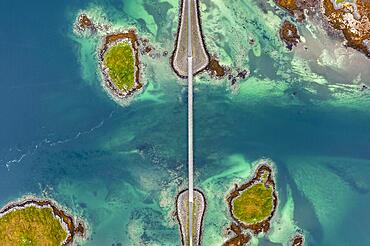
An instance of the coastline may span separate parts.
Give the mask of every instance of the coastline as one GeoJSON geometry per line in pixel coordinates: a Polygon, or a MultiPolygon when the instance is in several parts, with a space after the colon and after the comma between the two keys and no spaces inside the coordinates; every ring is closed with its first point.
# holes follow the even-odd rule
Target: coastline
{"type": "Polygon", "coordinates": [[[73,32],[77,37],[81,37],[87,39],[94,39],[98,42],[95,53],[96,60],[98,64],[96,70],[96,74],[98,74],[103,88],[111,99],[122,105],[126,105],[139,90],[143,89],[144,85],[141,80],[141,61],[139,52],[143,55],[141,45],[141,39],[138,35],[135,27],[129,27],[126,29],[116,27],[103,17],[92,16],[92,14],[87,11],[80,11],[75,20],[73,27],[73,32]],[[114,46],[122,42],[128,42],[131,49],[134,60],[134,76],[133,87],[129,89],[121,89],[117,87],[110,77],[108,68],[104,64],[104,57],[107,51],[114,46]]]}
{"type": "Polygon", "coordinates": [[[245,229],[249,229],[256,235],[261,232],[265,233],[269,230],[270,226],[270,222],[275,213],[277,209],[278,201],[278,196],[277,194],[273,168],[271,164],[266,160],[262,160],[254,172],[253,178],[248,181],[240,186],[235,185],[234,189],[232,190],[227,198],[228,205],[230,214],[233,220],[238,223],[241,227],[245,229]],[[272,194],[273,208],[269,216],[265,219],[261,221],[251,224],[247,224],[237,219],[233,214],[233,200],[238,197],[240,193],[248,189],[254,185],[254,184],[259,183],[263,172],[268,172],[268,175],[266,183],[268,185],[272,185],[273,190],[272,194]]]}
{"type": "Polygon", "coordinates": [[[11,201],[1,208],[0,213],[0,218],[7,214],[20,209],[33,206],[37,208],[47,208],[45,207],[51,208],[53,213],[54,217],[58,219],[66,232],[67,236],[61,246],[66,246],[70,245],[75,241],[76,237],[85,238],[86,236],[86,228],[85,224],[81,219],[77,219],[68,213],[66,209],[59,205],[56,201],[49,199],[45,198],[41,199],[31,196],[26,196],[28,197],[21,198],[15,201],[11,201]]]}
{"type": "Polygon", "coordinates": [[[143,87],[143,86],[140,80],[140,69],[139,50],[138,45],[139,47],[138,38],[135,29],[130,29],[126,32],[119,32],[107,34],[103,39],[102,45],[98,49],[98,60],[100,71],[102,76],[103,86],[114,96],[120,99],[126,98],[132,95],[143,87]],[[107,69],[103,63],[105,53],[113,46],[119,43],[124,41],[128,41],[130,42],[135,61],[134,62],[135,69],[134,74],[135,72],[134,79],[134,87],[130,90],[127,91],[121,90],[115,86],[107,72],[107,69]]]}
{"type": "Polygon", "coordinates": [[[229,214],[231,216],[232,220],[230,227],[227,230],[234,235],[226,240],[224,243],[225,246],[238,245],[243,245],[251,241],[253,235],[256,236],[260,233],[267,233],[271,226],[271,222],[276,212],[278,205],[278,197],[275,180],[275,175],[272,161],[268,159],[263,159],[258,161],[258,163],[250,178],[246,182],[239,186],[235,184],[233,189],[229,192],[226,198],[229,214]],[[236,218],[233,212],[233,205],[234,199],[238,197],[242,193],[258,183],[262,183],[268,186],[272,185],[272,209],[268,216],[262,220],[254,223],[247,223],[243,222],[236,218]],[[260,178],[267,172],[267,178],[265,182],[260,178]],[[242,230],[246,230],[245,232],[242,230]]]}

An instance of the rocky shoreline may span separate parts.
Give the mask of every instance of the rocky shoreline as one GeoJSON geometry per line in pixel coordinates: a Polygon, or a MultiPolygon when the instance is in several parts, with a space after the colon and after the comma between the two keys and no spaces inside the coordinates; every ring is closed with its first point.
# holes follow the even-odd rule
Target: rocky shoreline
{"type": "Polygon", "coordinates": [[[230,215],[233,221],[229,228],[229,232],[233,232],[234,236],[226,241],[224,245],[243,245],[249,242],[252,236],[250,233],[257,236],[260,232],[267,233],[271,227],[270,223],[276,211],[278,204],[278,198],[272,165],[267,162],[269,161],[263,160],[257,167],[252,178],[245,183],[239,186],[236,183],[233,190],[229,194],[226,198],[229,210],[230,215]],[[249,189],[258,183],[262,183],[268,187],[272,186],[272,209],[269,214],[266,218],[260,221],[253,223],[247,223],[236,218],[234,211],[233,203],[236,198],[243,192],[249,189]],[[267,175],[266,181],[263,181],[263,175],[267,175]],[[243,234],[243,230],[247,230],[249,231],[243,234]]]}
{"type": "Polygon", "coordinates": [[[135,30],[132,29],[127,32],[120,32],[107,35],[104,39],[102,46],[100,47],[98,56],[99,58],[99,64],[105,85],[108,90],[115,96],[119,98],[125,98],[132,95],[143,87],[140,81],[140,65],[138,43],[138,38],[135,30]],[[122,90],[118,88],[112,81],[109,75],[106,67],[103,62],[105,54],[109,48],[121,42],[125,42],[127,40],[130,44],[133,52],[135,69],[134,76],[134,82],[135,84],[133,88],[129,90],[122,90]]]}
{"type": "Polygon", "coordinates": [[[342,39],[345,47],[351,47],[359,51],[370,58],[370,18],[368,14],[370,10],[370,5],[364,1],[358,0],[351,2],[344,1],[342,2],[337,2],[334,0],[324,0],[320,1],[316,0],[308,1],[302,1],[294,0],[290,1],[278,0],[274,0],[276,5],[288,12],[290,15],[295,17],[297,21],[302,23],[311,18],[318,20],[329,35],[333,36],[334,32],[336,37],[342,39]]]}
{"type": "Polygon", "coordinates": [[[143,44],[142,39],[138,37],[135,27],[127,30],[122,30],[117,28],[113,28],[111,24],[107,21],[96,20],[84,12],[80,12],[74,24],[74,33],[78,36],[87,38],[91,38],[93,37],[101,39],[101,43],[97,47],[96,57],[98,62],[98,72],[101,76],[102,86],[112,98],[118,102],[121,102],[127,99],[143,88],[143,84],[141,81],[141,65],[140,54],[144,54],[142,49],[147,49],[149,48],[148,44],[140,48],[140,45],[143,44]],[[109,74],[109,70],[104,63],[105,56],[110,49],[116,45],[119,45],[124,42],[127,42],[131,48],[134,64],[133,87],[127,88],[119,88],[113,81],[109,74]]]}
{"type": "Polygon", "coordinates": [[[28,207],[33,206],[37,208],[45,208],[47,207],[52,209],[54,217],[58,219],[67,233],[67,237],[61,246],[66,246],[70,245],[75,241],[76,237],[84,238],[86,235],[86,228],[84,222],[75,218],[69,214],[59,206],[56,202],[49,199],[40,199],[33,197],[26,197],[26,198],[9,203],[3,207],[0,211],[0,218],[5,215],[13,211],[21,209],[28,207]]]}

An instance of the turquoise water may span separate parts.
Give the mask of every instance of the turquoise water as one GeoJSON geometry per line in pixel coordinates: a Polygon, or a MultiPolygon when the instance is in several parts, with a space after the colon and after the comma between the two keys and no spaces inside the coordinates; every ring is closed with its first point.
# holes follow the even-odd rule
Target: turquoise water
{"type": "MultiPolygon", "coordinates": [[[[80,243],[89,245],[179,245],[178,230],[173,213],[176,193],[186,186],[187,131],[186,126],[186,87],[172,72],[167,57],[155,58],[143,57],[145,90],[126,106],[122,106],[111,99],[102,88],[97,69],[95,52],[100,41],[99,37],[77,37],[72,30],[73,23],[80,10],[85,10],[97,20],[111,22],[113,28],[137,27],[139,35],[148,37],[157,50],[171,52],[177,24],[177,1],[101,1],[89,3],[82,1],[52,3],[44,1],[26,3],[18,1],[0,3],[0,50],[3,58],[0,62],[1,83],[0,180],[0,200],[2,204],[30,193],[53,198],[87,221],[89,228],[88,240],[80,243]]],[[[253,171],[255,161],[261,158],[269,158],[274,162],[280,201],[279,208],[270,233],[265,238],[255,239],[253,245],[286,245],[297,229],[304,230],[308,245],[365,245],[369,243],[370,169],[370,99],[367,91],[359,91],[360,83],[369,83],[369,61],[355,51],[347,60],[342,57],[345,52],[332,40],[313,27],[300,24],[301,32],[305,33],[307,52],[302,45],[297,47],[293,53],[287,52],[277,35],[279,24],[286,14],[267,3],[262,5],[252,1],[218,1],[202,1],[202,18],[207,46],[210,52],[220,57],[222,63],[233,68],[250,68],[251,76],[232,89],[227,81],[210,79],[207,75],[197,76],[195,92],[195,140],[196,186],[204,191],[208,202],[204,228],[203,245],[221,245],[226,238],[224,231],[230,221],[224,197],[234,184],[244,182],[253,171]],[[319,38],[313,39],[309,28],[319,38]],[[256,45],[248,43],[252,37],[256,45]],[[330,59],[337,61],[331,65],[330,59]]]]}

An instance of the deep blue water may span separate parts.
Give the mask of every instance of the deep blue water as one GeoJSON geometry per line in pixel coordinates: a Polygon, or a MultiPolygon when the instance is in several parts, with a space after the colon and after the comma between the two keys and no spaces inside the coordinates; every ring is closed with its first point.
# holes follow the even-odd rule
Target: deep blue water
{"type": "MultiPolygon", "coordinates": [[[[159,205],[158,197],[163,185],[170,185],[171,177],[167,176],[150,188],[143,188],[143,179],[155,176],[162,177],[164,170],[172,170],[183,176],[186,170],[176,168],[186,163],[186,104],[178,99],[182,88],[175,79],[172,86],[160,88],[166,94],[163,102],[137,101],[126,107],[121,107],[108,98],[100,86],[98,79],[85,83],[81,77],[80,65],[76,57],[78,47],[69,37],[72,23],[68,13],[87,6],[81,0],[73,3],[44,1],[1,1],[0,6],[0,72],[1,76],[0,105],[0,200],[2,204],[29,193],[41,195],[44,189],[60,203],[87,218],[92,230],[88,245],[109,245],[120,242],[124,245],[131,245],[127,234],[128,222],[134,219],[143,220],[149,230],[141,237],[150,240],[161,238],[167,242],[177,242],[177,227],[167,226],[159,205]]],[[[196,93],[195,130],[196,160],[200,183],[223,169],[223,164],[209,158],[212,154],[221,157],[239,153],[251,161],[264,157],[270,157],[277,165],[279,190],[283,202],[287,184],[291,187],[295,204],[295,219],[299,227],[309,233],[309,245],[370,245],[369,228],[370,185],[368,177],[370,173],[370,112],[367,108],[358,110],[342,107],[319,106],[310,104],[286,106],[275,105],[267,100],[257,104],[237,103],[225,95],[225,88],[202,85],[196,93]],[[310,189],[300,176],[295,175],[295,170],[301,170],[309,176],[308,170],[313,158],[315,163],[312,167],[323,166],[318,170],[316,187],[327,185],[325,173],[319,173],[323,170],[334,175],[334,180],[348,188],[347,198],[330,199],[324,203],[344,208],[330,213],[334,224],[321,222],[314,208],[315,199],[306,194],[310,189]]],[[[316,194],[321,199],[325,199],[324,195],[316,194]]],[[[111,2],[119,7],[122,3],[111,2]]]]}
{"type": "MultiPolygon", "coordinates": [[[[79,68],[74,52],[73,45],[67,37],[70,23],[66,22],[66,6],[58,3],[52,3],[45,1],[40,1],[32,3],[16,1],[11,3],[1,2],[1,36],[0,47],[3,58],[0,67],[2,91],[1,103],[1,155],[4,163],[19,156],[19,152],[24,153],[33,152],[33,148],[45,138],[49,138],[53,140],[66,139],[83,130],[92,127],[105,117],[109,106],[114,107],[108,100],[95,101],[98,92],[82,84],[79,68]],[[97,117],[95,121],[86,120],[85,116],[90,119],[97,117]],[[78,115],[82,118],[76,118],[70,115],[78,115]]],[[[8,196],[16,192],[24,192],[21,187],[25,187],[22,181],[29,182],[29,176],[25,169],[32,169],[30,159],[26,158],[18,171],[16,167],[13,172],[21,172],[16,174],[5,172],[4,195],[8,196]],[[14,182],[10,176],[16,176],[18,182],[14,182]],[[10,180],[6,180],[9,176],[10,180]]]]}

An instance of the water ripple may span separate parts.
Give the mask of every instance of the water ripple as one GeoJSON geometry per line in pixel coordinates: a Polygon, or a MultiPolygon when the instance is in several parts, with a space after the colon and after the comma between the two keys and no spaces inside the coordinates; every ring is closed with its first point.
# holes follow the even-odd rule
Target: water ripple
{"type": "Polygon", "coordinates": [[[75,134],[70,137],[63,139],[53,140],[49,137],[55,135],[52,133],[47,135],[50,136],[45,138],[30,147],[23,150],[18,146],[8,148],[7,154],[3,154],[4,158],[0,160],[0,165],[5,167],[9,170],[12,165],[21,163],[26,157],[33,155],[42,147],[55,147],[55,146],[71,142],[91,133],[100,128],[103,127],[104,123],[112,117],[115,111],[111,111],[109,115],[99,122],[99,123],[88,129],[83,131],[79,131],[75,134]],[[7,155],[14,156],[16,157],[7,157],[7,155]]]}

